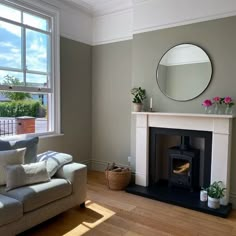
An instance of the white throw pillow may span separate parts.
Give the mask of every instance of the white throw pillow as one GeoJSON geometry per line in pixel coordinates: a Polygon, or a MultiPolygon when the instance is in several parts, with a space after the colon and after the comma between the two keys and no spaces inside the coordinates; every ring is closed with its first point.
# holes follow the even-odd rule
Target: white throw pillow
{"type": "Polygon", "coordinates": [[[38,155],[37,157],[37,161],[47,161],[46,166],[48,172],[50,177],[52,177],[57,171],[58,170],[65,164],[72,162],[73,159],[71,155],[63,153],[61,153],[53,151],[48,151],[38,155]]]}
{"type": "Polygon", "coordinates": [[[20,149],[10,150],[4,151],[0,151],[0,185],[5,185],[6,183],[6,171],[5,169],[7,165],[23,164],[24,160],[24,156],[25,154],[26,148],[22,148],[20,149]]]}
{"type": "Polygon", "coordinates": [[[44,162],[40,162],[22,165],[10,165],[6,166],[6,183],[7,191],[11,190],[12,189],[27,185],[45,182],[48,182],[50,179],[46,167],[46,161],[42,161],[44,162]]]}

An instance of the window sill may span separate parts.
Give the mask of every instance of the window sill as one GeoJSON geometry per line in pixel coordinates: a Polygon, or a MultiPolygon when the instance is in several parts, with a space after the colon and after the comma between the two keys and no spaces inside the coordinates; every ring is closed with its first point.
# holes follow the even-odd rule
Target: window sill
{"type": "Polygon", "coordinates": [[[37,134],[35,135],[39,137],[39,139],[43,139],[47,138],[56,137],[64,136],[64,134],[63,133],[59,133],[51,132],[53,133],[49,133],[37,134]]]}
{"type": "Polygon", "coordinates": [[[14,140],[27,139],[25,138],[39,137],[39,139],[43,139],[47,138],[63,136],[65,134],[61,133],[51,132],[46,132],[48,133],[44,133],[24,134],[16,135],[0,137],[1,140],[10,141],[14,140]]]}

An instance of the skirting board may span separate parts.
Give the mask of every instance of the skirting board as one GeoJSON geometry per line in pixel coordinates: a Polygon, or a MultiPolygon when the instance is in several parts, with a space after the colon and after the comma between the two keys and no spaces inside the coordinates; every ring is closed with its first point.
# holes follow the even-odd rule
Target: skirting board
{"type": "MultiPolygon", "coordinates": [[[[96,160],[91,160],[91,170],[94,170],[103,172],[107,167],[110,162],[111,164],[111,162],[96,160]]],[[[119,163],[115,163],[119,166],[129,167],[127,165],[121,164],[119,163]]]]}
{"type": "Polygon", "coordinates": [[[84,160],[79,162],[82,164],[85,164],[90,171],[91,169],[91,160],[84,160]]]}

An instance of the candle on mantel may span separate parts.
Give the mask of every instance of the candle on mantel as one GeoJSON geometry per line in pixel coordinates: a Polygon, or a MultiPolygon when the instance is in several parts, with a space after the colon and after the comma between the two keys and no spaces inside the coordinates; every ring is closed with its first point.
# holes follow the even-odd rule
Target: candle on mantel
{"type": "Polygon", "coordinates": [[[150,110],[152,110],[152,98],[150,98],[150,110]]]}

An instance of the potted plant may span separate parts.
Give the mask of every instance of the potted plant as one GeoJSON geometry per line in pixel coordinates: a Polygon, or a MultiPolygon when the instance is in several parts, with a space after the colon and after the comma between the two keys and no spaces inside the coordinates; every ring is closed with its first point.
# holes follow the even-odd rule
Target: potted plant
{"type": "Polygon", "coordinates": [[[221,181],[216,182],[215,180],[206,190],[207,190],[208,198],[208,207],[215,209],[219,208],[220,206],[220,200],[223,196],[224,198],[224,193],[226,189],[222,186],[223,182],[221,181]]]}
{"type": "Polygon", "coordinates": [[[134,110],[135,112],[139,112],[141,111],[143,107],[143,103],[142,103],[145,98],[146,98],[146,93],[144,88],[143,90],[140,86],[139,88],[134,88],[131,90],[131,94],[135,97],[133,97],[133,101],[132,101],[134,104],[134,110]]]}

